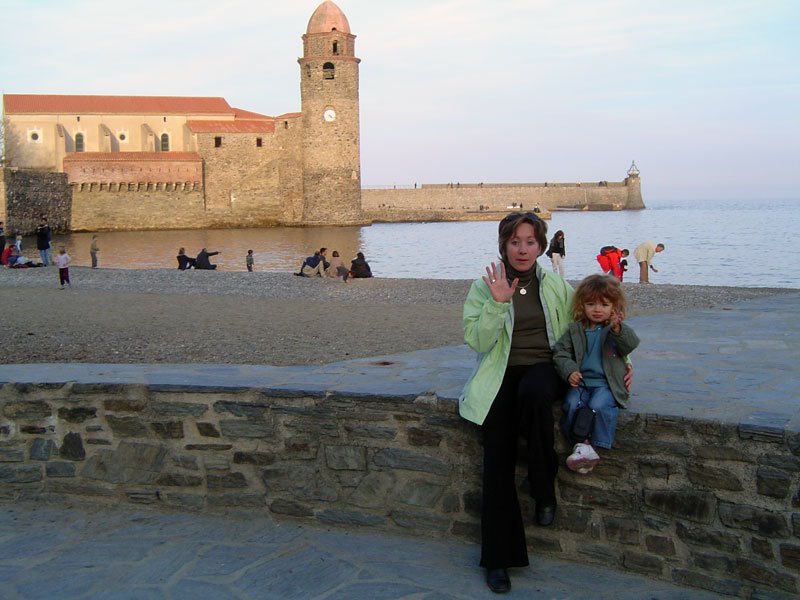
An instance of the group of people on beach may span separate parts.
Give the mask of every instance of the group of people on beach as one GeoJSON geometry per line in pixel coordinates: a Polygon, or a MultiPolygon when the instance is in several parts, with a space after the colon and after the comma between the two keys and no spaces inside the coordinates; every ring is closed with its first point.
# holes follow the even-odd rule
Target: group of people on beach
{"type": "Polygon", "coordinates": [[[553,259],[553,271],[544,269],[536,260],[547,250],[549,258],[565,256],[563,231],[558,231],[548,247],[546,223],[532,212],[513,212],[500,220],[498,232],[499,261],[489,263],[483,276],[472,283],[463,310],[464,341],[477,353],[477,365],[459,397],[460,416],[480,426],[483,440],[483,479],[480,565],[486,569],[486,583],[493,593],[506,593],[512,588],[508,568],[528,566],[527,544],[515,476],[519,437],[526,441],[529,494],[535,502],[535,522],[544,528],[553,524],[557,509],[555,481],[560,461],[555,450],[553,403],[559,402],[563,410],[559,427],[572,448],[565,466],[580,475],[590,473],[600,460],[599,450],[610,450],[615,437],[618,409],[627,407],[634,374],[628,356],[640,341],[625,319],[626,303],[620,280],[611,273],[593,274],[582,280],[575,291],[563,277],[563,263],[553,259]]]}
{"type": "MultiPolygon", "coordinates": [[[[71,287],[69,275],[69,266],[71,262],[71,258],[67,252],[65,246],[61,246],[54,259],[51,256],[52,230],[45,215],[41,215],[35,231],[37,249],[39,253],[40,262],[32,260],[23,255],[23,243],[22,234],[16,233],[13,240],[6,240],[4,222],[0,220],[0,264],[15,269],[38,267],[47,267],[53,265],[58,266],[60,289],[65,289],[65,286],[71,287]]],[[[96,250],[92,255],[93,267],[96,267],[96,250]]],[[[96,236],[93,236],[92,248],[96,246],[96,236]]]]}
{"type": "MultiPolygon", "coordinates": [[[[628,265],[627,258],[630,254],[628,249],[621,249],[613,245],[602,246],[596,258],[601,270],[605,274],[610,275],[622,282],[628,265]]],[[[666,246],[662,243],[648,242],[641,243],[634,251],[634,258],[640,266],[639,283],[649,283],[649,271],[658,272],[652,262],[656,253],[662,252],[666,246]]],[[[558,230],[551,239],[545,254],[550,260],[553,272],[563,277],[565,276],[565,235],[562,230],[558,230]]]]}
{"type": "MultiPolygon", "coordinates": [[[[220,251],[209,251],[204,246],[194,259],[187,255],[184,247],[180,247],[177,256],[178,270],[194,269],[199,270],[213,270],[217,269],[217,265],[210,262],[210,257],[220,254],[220,251]]],[[[252,249],[247,255],[252,256],[252,249]]],[[[252,268],[247,269],[252,271],[252,268]]]]}
{"type": "Polygon", "coordinates": [[[338,251],[334,250],[329,261],[326,247],[323,247],[304,259],[299,271],[296,275],[306,277],[329,277],[342,279],[346,284],[350,278],[369,278],[373,276],[370,266],[363,253],[359,251],[351,261],[350,268],[346,267],[338,251]]]}

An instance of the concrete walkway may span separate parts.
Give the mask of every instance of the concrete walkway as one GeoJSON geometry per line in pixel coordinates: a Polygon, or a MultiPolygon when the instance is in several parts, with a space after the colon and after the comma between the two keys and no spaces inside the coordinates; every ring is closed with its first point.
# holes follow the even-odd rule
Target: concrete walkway
{"type": "MultiPolygon", "coordinates": [[[[240,514],[219,516],[145,512],[127,508],[119,510],[12,505],[0,507],[0,599],[238,599],[469,598],[492,597],[477,566],[479,547],[456,539],[436,540],[308,527],[240,514]]],[[[631,411],[723,421],[767,433],[800,432],[800,293],[744,302],[726,308],[629,319],[643,343],[634,355],[635,385],[631,411]]],[[[269,389],[307,393],[343,392],[348,394],[417,396],[428,392],[455,399],[473,364],[473,353],[461,346],[312,367],[275,367],[212,365],[99,365],[65,364],[0,366],[0,383],[146,383],[157,388],[269,389]]],[[[538,557],[531,553],[532,568],[512,570],[512,598],[716,598],[712,595],[596,567],[538,557]]]]}

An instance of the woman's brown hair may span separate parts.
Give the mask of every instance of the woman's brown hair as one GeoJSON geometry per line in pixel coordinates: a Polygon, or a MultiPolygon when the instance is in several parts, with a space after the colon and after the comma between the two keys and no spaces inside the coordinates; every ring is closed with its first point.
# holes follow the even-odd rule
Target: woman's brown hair
{"type": "Polygon", "coordinates": [[[547,247],[547,225],[543,220],[533,213],[529,212],[514,212],[507,215],[500,222],[498,228],[498,238],[499,252],[503,261],[507,263],[506,246],[509,240],[513,237],[516,230],[522,223],[527,223],[533,226],[534,230],[534,236],[540,248],[539,257],[543,254],[547,247]]]}

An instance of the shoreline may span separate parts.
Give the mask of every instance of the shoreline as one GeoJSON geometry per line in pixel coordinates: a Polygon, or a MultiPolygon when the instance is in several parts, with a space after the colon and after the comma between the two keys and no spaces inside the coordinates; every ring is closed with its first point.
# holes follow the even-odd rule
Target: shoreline
{"type": "MultiPolygon", "coordinates": [[[[379,278],[355,280],[348,285],[336,279],[302,278],[289,273],[233,271],[179,271],[175,269],[110,269],[70,268],[73,288],[60,291],[56,267],[13,270],[0,269],[0,286],[5,299],[3,325],[7,363],[192,363],[253,364],[282,366],[329,363],[462,344],[461,311],[471,280],[398,279],[379,278]]],[[[630,317],[698,309],[715,308],[758,297],[800,292],[791,288],[747,288],[624,283],[630,317]]]]}

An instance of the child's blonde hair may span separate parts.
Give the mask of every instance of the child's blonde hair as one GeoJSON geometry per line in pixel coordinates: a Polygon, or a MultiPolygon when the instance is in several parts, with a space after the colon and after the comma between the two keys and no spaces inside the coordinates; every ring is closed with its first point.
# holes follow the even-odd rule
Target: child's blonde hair
{"type": "Polygon", "coordinates": [[[575,321],[588,325],[583,305],[588,302],[602,300],[609,302],[617,313],[626,313],[626,300],[619,280],[613,276],[601,274],[595,274],[587,277],[579,284],[572,299],[572,316],[575,321]]]}

